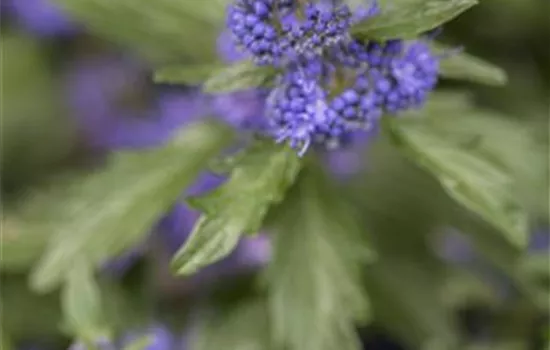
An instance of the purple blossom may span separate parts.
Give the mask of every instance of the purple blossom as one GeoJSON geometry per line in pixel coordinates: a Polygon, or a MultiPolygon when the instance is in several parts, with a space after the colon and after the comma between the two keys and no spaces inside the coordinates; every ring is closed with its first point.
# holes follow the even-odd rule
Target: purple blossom
{"type": "MultiPolygon", "coordinates": [[[[148,346],[143,349],[146,350],[176,350],[176,338],[166,327],[162,325],[157,324],[152,326],[148,329],[144,331],[133,331],[129,332],[122,337],[120,349],[124,349],[125,346],[131,344],[142,336],[146,336],[150,337],[150,342],[148,346]]],[[[183,350],[183,348],[178,347],[177,350],[183,350]]]]}
{"type": "Polygon", "coordinates": [[[222,60],[228,63],[232,63],[250,57],[246,53],[238,49],[234,44],[232,40],[232,34],[226,30],[221,33],[218,38],[217,43],[217,50],[218,54],[222,60]]]}
{"type": "Polygon", "coordinates": [[[102,57],[79,62],[69,69],[67,84],[69,103],[78,125],[90,145],[101,150],[154,147],[162,144],[170,139],[179,128],[195,120],[200,115],[199,111],[203,103],[202,96],[195,93],[185,94],[170,92],[159,96],[157,100],[146,100],[152,91],[152,85],[149,81],[147,71],[143,65],[135,61],[112,57],[102,57]]]}
{"type": "Polygon", "coordinates": [[[546,252],[550,253],[550,229],[547,228],[543,229],[539,229],[533,232],[529,246],[530,251],[534,253],[541,252],[546,252]]]}
{"type": "MultiPolygon", "coordinates": [[[[138,340],[142,337],[148,337],[149,343],[143,350],[182,350],[185,348],[178,346],[176,338],[164,325],[155,324],[147,329],[129,331],[122,335],[120,339],[113,341],[101,338],[96,341],[97,350],[123,350],[127,346],[138,340]]],[[[68,350],[87,350],[86,346],[80,342],[76,342],[69,347],[68,350]]]]}
{"type": "Polygon", "coordinates": [[[16,19],[25,29],[38,36],[50,37],[59,36],[68,36],[73,35],[79,32],[80,28],[78,24],[68,17],[64,10],[60,8],[57,4],[50,0],[3,0],[2,6],[7,8],[8,12],[14,15],[16,19]]]}

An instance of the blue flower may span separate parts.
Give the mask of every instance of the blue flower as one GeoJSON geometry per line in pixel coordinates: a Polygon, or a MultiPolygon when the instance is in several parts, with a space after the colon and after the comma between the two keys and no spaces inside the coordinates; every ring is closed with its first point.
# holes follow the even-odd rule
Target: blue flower
{"type": "Polygon", "coordinates": [[[348,6],[339,1],[304,2],[295,0],[236,0],[228,12],[228,29],[232,32],[235,43],[259,65],[270,64],[282,71],[269,95],[264,115],[268,119],[266,132],[278,142],[288,142],[301,156],[312,146],[321,146],[326,149],[338,149],[355,137],[349,136],[361,130],[367,135],[376,128],[382,114],[398,114],[409,109],[421,107],[437,83],[440,58],[432,54],[426,41],[404,41],[399,39],[382,42],[358,40],[352,37],[349,30],[351,26],[359,21],[364,21],[379,14],[380,9],[376,1],[371,2],[370,6],[360,7],[352,14],[348,6]],[[264,44],[266,32],[269,38],[269,45],[264,44]]]}
{"type": "Polygon", "coordinates": [[[70,36],[80,32],[80,26],[70,19],[64,11],[56,4],[50,0],[3,0],[2,4],[3,10],[7,9],[23,27],[34,35],[46,37],[63,36],[70,36]]]}
{"type": "Polygon", "coordinates": [[[101,57],[78,62],[69,68],[66,81],[69,104],[78,126],[88,144],[99,150],[152,147],[161,145],[172,137],[179,128],[196,120],[202,102],[200,94],[189,95],[173,92],[164,93],[155,99],[150,98],[153,86],[148,80],[149,76],[145,66],[138,62],[120,57],[101,57]]]}
{"type": "MultiPolygon", "coordinates": [[[[113,341],[108,340],[105,338],[100,338],[96,340],[95,345],[101,350],[122,350],[142,337],[149,337],[149,344],[143,350],[182,350],[186,348],[179,344],[178,345],[177,338],[163,325],[155,324],[147,329],[139,330],[132,330],[125,333],[120,338],[113,341]]],[[[78,342],[71,345],[67,350],[87,350],[87,347],[83,343],[78,342]]]]}
{"type": "Polygon", "coordinates": [[[184,349],[179,347],[176,349],[177,339],[166,327],[162,325],[157,324],[152,326],[148,329],[143,331],[132,331],[125,334],[122,338],[120,344],[120,349],[124,349],[124,347],[131,344],[135,341],[141,337],[146,336],[150,337],[150,342],[148,346],[143,349],[146,350],[182,350],[184,349]]]}

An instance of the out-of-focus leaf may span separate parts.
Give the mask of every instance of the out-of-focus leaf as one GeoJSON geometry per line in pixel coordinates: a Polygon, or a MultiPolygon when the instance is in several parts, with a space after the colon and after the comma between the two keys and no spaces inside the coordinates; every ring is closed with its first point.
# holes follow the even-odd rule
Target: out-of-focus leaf
{"type": "Polygon", "coordinates": [[[14,191],[16,186],[27,185],[26,181],[37,177],[69,155],[74,139],[73,129],[62,110],[58,86],[48,70],[45,54],[36,42],[27,37],[2,32],[1,44],[3,49],[2,62],[2,151],[1,164],[2,170],[2,190],[14,191]]]}
{"type": "Polygon", "coordinates": [[[220,69],[224,65],[212,63],[214,64],[200,65],[175,65],[162,67],[155,70],[154,81],[158,83],[178,84],[195,85],[200,85],[211,76],[212,72],[220,69]]]}
{"type": "Polygon", "coordinates": [[[236,246],[242,234],[252,234],[257,233],[269,208],[274,204],[282,200],[286,190],[293,182],[300,169],[300,162],[295,151],[286,146],[277,145],[270,141],[258,141],[249,149],[244,151],[226,183],[204,196],[189,200],[192,205],[203,212],[188,240],[173,259],[172,264],[174,270],[179,274],[190,274],[205,266],[221,259],[229,254],[236,246]]]}
{"type": "Polygon", "coordinates": [[[492,64],[470,54],[462,52],[452,52],[456,49],[439,44],[433,44],[436,54],[447,55],[441,60],[440,67],[440,75],[446,78],[456,79],[497,86],[505,85],[507,82],[507,75],[504,70],[492,64]]]}
{"type": "Polygon", "coordinates": [[[521,341],[507,341],[493,342],[490,344],[485,344],[481,345],[479,344],[467,346],[463,349],[468,350],[492,350],[496,349],[501,350],[525,350],[529,349],[525,341],[519,340],[521,341]]]}
{"type": "Polygon", "coordinates": [[[448,312],[439,292],[440,282],[433,270],[426,269],[426,265],[407,259],[401,259],[396,255],[382,259],[366,270],[367,289],[374,313],[374,318],[388,330],[416,348],[425,349],[435,345],[429,344],[441,344],[436,349],[452,349],[455,339],[450,313],[448,312]]]}
{"type": "Polygon", "coordinates": [[[165,146],[152,150],[136,152],[122,152],[115,155],[107,167],[85,176],[58,182],[46,190],[28,197],[18,212],[21,226],[16,226],[13,235],[31,234],[36,230],[45,231],[51,238],[47,249],[31,276],[31,285],[37,290],[44,291],[56,287],[69,272],[74,262],[84,259],[97,267],[139,242],[163,213],[180,196],[181,192],[197,175],[213,156],[228,144],[230,132],[227,128],[217,124],[207,123],[189,126],[165,146]]]}
{"type": "Polygon", "coordinates": [[[94,275],[93,266],[89,265],[84,261],[73,262],[67,277],[62,293],[62,306],[65,318],[64,323],[70,332],[87,343],[92,343],[99,338],[107,336],[109,332],[102,303],[100,290],[94,275]]]}
{"type": "Polygon", "coordinates": [[[378,39],[413,38],[422,33],[435,28],[451,20],[471,7],[477,4],[477,0],[416,0],[414,1],[395,1],[389,2],[380,15],[366,20],[355,25],[352,29],[352,33],[360,37],[378,39]]]}
{"type": "Polygon", "coordinates": [[[124,347],[124,350],[147,350],[151,345],[153,341],[149,335],[147,335],[139,338],[124,347]]]}
{"type": "Polygon", "coordinates": [[[528,254],[524,259],[522,265],[522,269],[524,269],[524,272],[528,274],[541,275],[546,275],[546,277],[550,279],[550,252],[545,253],[536,253],[528,254]]]}
{"type": "MultiPolygon", "coordinates": [[[[410,347],[420,349],[432,343],[435,349],[450,349],[454,339],[449,311],[440,291],[446,270],[433,253],[429,243],[430,235],[444,223],[446,208],[451,201],[436,181],[397,150],[387,138],[379,138],[376,143],[370,144],[369,151],[365,154],[366,164],[365,172],[359,176],[356,184],[352,182],[343,194],[351,197],[362,215],[364,230],[377,251],[379,259],[364,269],[366,285],[365,289],[371,302],[374,323],[380,325],[399,340],[410,347]]],[[[446,102],[455,107],[457,103],[452,95],[445,95],[446,102]]],[[[433,108],[442,108],[439,103],[433,108]]]]}
{"type": "Polygon", "coordinates": [[[549,189],[548,174],[549,168],[548,147],[545,143],[539,144],[535,135],[536,130],[531,130],[529,124],[521,123],[500,114],[476,108],[470,104],[462,107],[458,105],[463,98],[455,99],[455,103],[450,101],[451,97],[434,94],[426,109],[423,113],[429,116],[429,122],[435,132],[448,136],[449,139],[456,140],[464,145],[472,147],[484,156],[501,165],[508,171],[513,179],[513,196],[521,201],[522,206],[527,207],[537,215],[548,215],[548,197],[549,189]]]}
{"type": "Polygon", "coordinates": [[[245,60],[230,66],[226,66],[219,69],[212,73],[208,79],[204,82],[203,90],[208,93],[218,93],[229,92],[237,90],[244,90],[263,86],[269,84],[270,80],[274,78],[276,71],[273,67],[256,66],[253,62],[245,60]]]}
{"type": "Polygon", "coordinates": [[[135,49],[149,58],[161,61],[180,61],[185,58],[203,62],[213,61],[216,56],[216,38],[224,22],[225,0],[184,1],[172,0],[158,0],[154,2],[146,0],[55,0],[70,14],[83,23],[85,27],[109,40],[113,40],[135,49]]]}
{"type": "MultiPolygon", "coordinates": [[[[436,126],[437,118],[418,117],[387,121],[391,128],[391,132],[396,145],[438,179],[449,195],[502,231],[507,239],[512,243],[520,247],[526,247],[528,236],[526,215],[516,201],[513,194],[513,180],[505,167],[499,162],[482,151],[478,145],[484,141],[482,131],[475,130],[469,137],[461,137],[449,130],[436,126]]],[[[499,120],[494,120],[494,127],[499,128],[499,120]]]]}
{"type": "Polygon", "coordinates": [[[241,301],[225,310],[212,312],[201,321],[198,329],[198,333],[196,341],[193,345],[193,349],[200,350],[234,349],[253,350],[266,350],[273,349],[270,339],[268,316],[266,304],[264,300],[259,298],[249,300],[241,301]]]}
{"type": "Polygon", "coordinates": [[[5,350],[14,350],[14,348],[10,339],[8,335],[4,329],[0,329],[0,349],[5,350]]]}
{"type": "Polygon", "coordinates": [[[485,281],[470,271],[457,268],[448,269],[448,271],[442,290],[441,294],[444,304],[450,308],[456,309],[472,301],[477,302],[481,302],[485,305],[489,305],[493,304],[498,300],[495,290],[485,281]]]}
{"type": "Polygon", "coordinates": [[[374,253],[361,236],[362,231],[351,208],[338,191],[324,175],[322,169],[313,166],[304,169],[299,181],[275,213],[270,229],[274,234],[273,258],[266,275],[268,286],[270,313],[272,320],[273,334],[276,344],[288,349],[305,350],[340,349],[344,350],[361,348],[355,326],[357,322],[364,321],[370,317],[368,301],[363,290],[361,279],[362,264],[374,258],[374,253]]]}
{"type": "MultiPolygon", "coordinates": [[[[548,195],[539,190],[547,185],[547,155],[525,124],[521,124],[495,113],[477,109],[462,95],[435,93],[425,109],[418,115],[407,116],[411,123],[427,123],[432,132],[449,144],[473,153],[505,172],[512,181],[507,190],[511,191],[509,195],[524,206],[533,201],[547,202],[548,195]]],[[[510,238],[510,234],[503,235],[495,225],[483,220],[483,216],[466,210],[464,206],[440,198],[432,210],[434,219],[438,218],[441,224],[450,225],[471,236],[476,251],[513,280],[514,286],[538,305],[545,308],[549,301],[541,298],[539,289],[520,270],[522,251],[526,246],[510,238]]],[[[408,185],[405,178],[400,181],[393,181],[418,193],[417,200],[420,204],[427,198],[434,198],[435,192],[427,192],[414,184],[408,185]]],[[[400,205],[399,215],[394,216],[393,221],[404,221],[403,217],[413,217],[419,215],[400,205]]],[[[390,195],[374,193],[375,198],[386,198],[390,195]]],[[[403,201],[396,197],[395,206],[403,201]]],[[[384,178],[384,175],[373,176],[375,179],[384,178]]],[[[380,167],[376,164],[372,164],[373,170],[380,167]]],[[[370,193],[375,189],[381,186],[373,186],[370,193]]],[[[522,235],[527,239],[526,230],[522,235]]]]}
{"type": "Polygon", "coordinates": [[[2,329],[6,331],[14,341],[18,339],[47,339],[58,334],[62,319],[61,307],[59,301],[58,294],[38,295],[33,293],[29,290],[25,276],[2,274],[0,286],[0,297],[2,309],[2,329]]]}
{"type": "Polygon", "coordinates": [[[18,272],[26,271],[37,261],[44,250],[50,237],[46,231],[24,231],[27,223],[17,216],[17,214],[10,212],[5,212],[2,225],[3,232],[0,240],[2,247],[2,257],[0,260],[0,268],[3,271],[18,272]]]}

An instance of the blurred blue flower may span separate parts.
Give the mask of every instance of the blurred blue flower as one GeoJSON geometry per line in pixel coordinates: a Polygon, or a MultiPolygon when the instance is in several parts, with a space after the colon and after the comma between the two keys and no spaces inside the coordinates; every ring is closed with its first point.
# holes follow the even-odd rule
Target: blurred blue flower
{"type": "MultiPolygon", "coordinates": [[[[147,329],[141,330],[135,330],[129,331],[124,334],[118,339],[114,341],[110,341],[102,338],[97,340],[95,345],[101,350],[123,350],[128,346],[137,341],[140,341],[142,337],[147,337],[148,344],[143,350],[183,350],[186,348],[177,342],[177,339],[164,325],[156,324],[147,329]]],[[[67,350],[87,350],[87,348],[82,342],[78,342],[71,345],[67,350]]]]}
{"type": "Polygon", "coordinates": [[[76,34],[80,31],[80,26],[74,21],[68,17],[64,10],[60,8],[57,4],[50,0],[2,0],[3,11],[7,9],[8,13],[14,15],[16,21],[22,25],[28,31],[35,35],[44,37],[69,36],[76,34]]]}
{"type": "Polygon", "coordinates": [[[129,332],[122,337],[121,342],[120,348],[124,350],[124,347],[129,345],[136,341],[141,337],[147,336],[150,340],[149,345],[143,349],[146,350],[185,350],[182,348],[176,348],[176,338],[165,326],[157,324],[152,326],[145,331],[133,331],[129,332]]]}
{"type": "Polygon", "coordinates": [[[531,236],[531,240],[529,246],[530,251],[535,252],[542,252],[546,251],[546,252],[550,251],[550,228],[540,228],[542,229],[535,230],[531,236]]]}
{"type": "Polygon", "coordinates": [[[107,151],[111,150],[153,147],[158,146],[169,140],[179,128],[201,116],[202,96],[193,92],[186,94],[171,92],[164,93],[155,99],[151,98],[152,87],[146,66],[139,62],[122,57],[100,57],[77,62],[69,69],[66,80],[68,98],[72,113],[87,142],[96,149],[107,151]]]}

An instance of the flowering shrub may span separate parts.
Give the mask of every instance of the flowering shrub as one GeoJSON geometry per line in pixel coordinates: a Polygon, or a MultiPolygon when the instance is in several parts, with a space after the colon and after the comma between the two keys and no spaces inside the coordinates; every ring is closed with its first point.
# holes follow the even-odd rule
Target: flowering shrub
{"type": "Polygon", "coordinates": [[[464,334],[453,313],[470,297],[488,304],[528,302],[531,320],[548,311],[548,231],[539,227],[547,225],[547,146],[531,125],[514,121],[479,105],[465,93],[462,81],[498,88],[508,83],[505,71],[452,45],[443,44],[442,26],[478,3],[474,0],[201,0],[120,0],[11,0],[1,4],[8,34],[4,39],[7,131],[5,156],[9,180],[2,188],[10,196],[3,225],[1,262],[4,321],[1,328],[2,349],[88,349],[105,350],[248,349],[327,350],[392,349],[393,345],[411,349],[455,349],[481,345],[506,349],[495,334],[464,334]],[[15,188],[20,171],[28,181],[32,166],[42,171],[38,182],[15,188]],[[45,62],[47,48],[71,57],[70,62],[45,62]],[[129,52],[119,53],[94,35],[119,45],[129,52]],[[55,82],[45,66],[59,73],[55,82]]]}

